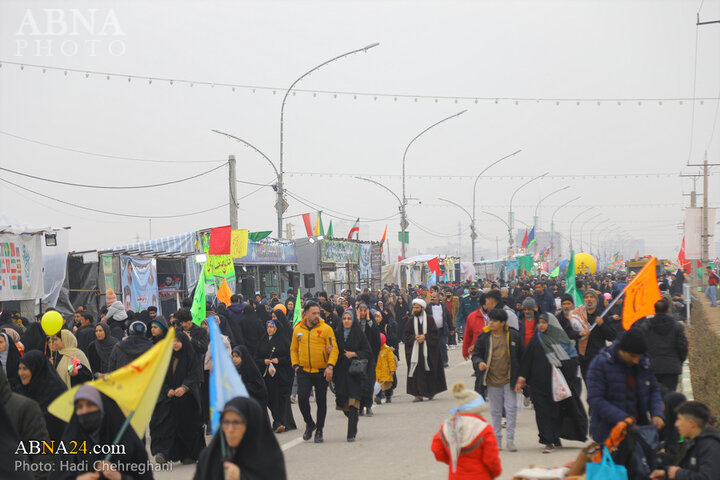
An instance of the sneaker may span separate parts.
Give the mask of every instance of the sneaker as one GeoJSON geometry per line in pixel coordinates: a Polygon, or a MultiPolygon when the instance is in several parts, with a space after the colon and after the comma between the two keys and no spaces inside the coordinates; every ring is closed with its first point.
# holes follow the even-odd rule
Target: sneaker
{"type": "Polygon", "coordinates": [[[391,403],[391,398],[393,397],[386,397],[386,403],[391,403]]]}
{"type": "Polygon", "coordinates": [[[377,405],[381,405],[382,404],[382,400],[380,396],[378,395],[376,396],[375,397],[375,402],[377,405]]]}
{"type": "Polygon", "coordinates": [[[506,419],[502,419],[502,423],[501,424],[502,428],[506,428],[507,424],[507,423],[506,419]]]}
{"type": "Polygon", "coordinates": [[[347,442],[355,442],[355,437],[353,436],[348,436],[347,438],[347,442]]]}
{"type": "Polygon", "coordinates": [[[275,428],[274,432],[279,434],[285,432],[286,428],[285,426],[281,425],[276,428],[275,428]]]}
{"type": "Polygon", "coordinates": [[[316,428],[315,425],[311,425],[313,426],[306,426],[306,428],[302,438],[306,441],[310,439],[312,436],[313,432],[315,429],[316,428]]]}
{"type": "Polygon", "coordinates": [[[365,415],[364,410],[365,410],[364,407],[361,407],[359,410],[358,414],[359,416],[363,416],[365,415]]]}
{"type": "Polygon", "coordinates": [[[558,448],[562,447],[561,439],[560,441],[559,439],[554,442],[554,447],[558,448]]]}
{"type": "Polygon", "coordinates": [[[518,450],[514,443],[515,442],[508,442],[507,445],[507,450],[510,452],[517,452],[518,450]]]}
{"type": "Polygon", "coordinates": [[[555,450],[555,448],[553,444],[546,444],[542,450],[542,453],[545,454],[553,453],[555,450]]]}
{"type": "Polygon", "coordinates": [[[161,454],[157,454],[154,459],[157,464],[165,464],[167,461],[166,457],[163,454],[159,453],[161,454]]]}
{"type": "Polygon", "coordinates": [[[322,443],[324,442],[323,438],[323,434],[322,430],[317,430],[315,434],[314,441],[314,443],[322,443]]]}
{"type": "Polygon", "coordinates": [[[374,415],[374,414],[371,407],[367,407],[366,412],[366,416],[369,417],[373,417],[374,415]]]}

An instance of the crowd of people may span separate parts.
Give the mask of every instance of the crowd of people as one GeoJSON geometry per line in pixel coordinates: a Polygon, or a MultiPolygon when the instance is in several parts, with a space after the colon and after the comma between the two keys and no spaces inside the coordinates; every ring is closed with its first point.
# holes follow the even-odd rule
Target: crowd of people
{"type": "MultiPolygon", "coordinates": [[[[82,306],[58,333],[48,339],[39,323],[5,310],[0,317],[0,398],[20,440],[56,440],[85,438],[95,444],[106,443],[123,415],[113,401],[90,386],[82,386],[75,395],[75,413],[69,424],[48,413],[48,405],[66,390],[105,375],[133,361],[165,337],[171,326],[176,330],[172,358],[149,424],[149,449],[156,464],[198,464],[198,472],[224,472],[225,479],[241,478],[240,471],[253,471],[260,456],[268,467],[255,478],[284,478],[284,466],[276,435],[298,428],[290,405],[297,402],[304,424],[302,439],[322,444],[329,388],[334,394],[335,408],[347,417],[347,442],[356,441],[360,417],[372,417],[374,406],[392,402],[396,390],[398,365],[404,360],[407,370],[406,392],[415,403],[430,400],[447,389],[445,369],[449,367],[448,350],[460,348],[474,378],[473,390],[457,385],[452,389],[461,406],[453,421],[444,425],[432,445],[437,458],[457,469],[472,449],[445,442],[443,435],[461,431],[460,422],[471,426],[489,444],[474,456],[484,463],[485,479],[499,475],[498,448],[514,452],[518,404],[534,408],[541,452],[550,453],[562,446],[561,439],[585,441],[588,435],[602,445],[620,421],[656,428],[668,452],[677,448],[677,438],[694,439],[716,454],[714,459],[705,453],[673,466],[672,455],[667,455],[667,478],[705,478],[676,476],[674,466],[704,472],[720,458],[720,448],[699,439],[717,436],[707,409],[684,400],[676,390],[688,349],[683,323],[683,272],[659,278],[663,299],[655,303],[655,315],[638,321],[628,332],[623,328],[621,294],[630,279],[624,274],[579,275],[576,285],[584,304],[576,305],[563,280],[542,275],[509,282],[470,282],[404,289],[392,284],[380,290],[346,290],[334,296],[321,291],[296,299],[289,290],[283,302],[275,291],[269,297],[232,295],[228,307],[219,302],[207,305],[207,316],[198,327],[190,312],[191,298],[184,299],[183,307],[164,318],[154,306],[140,312],[127,311],[112,291],[106,292],[106,304],[96,318],[82,306]],[[209,377],[212,366],[207,322],[217,322],[222,341],[251,397],[229,401],[222,413],[222,437],[205,443],[210,432],[209,377]],[[479,415],[488,401],[490,422],[479,415]],[[589,415],[581,399],[583,387],[586,391],[589,415]],[[667,420],[677,413],[687,424],[667,420]]],[[[146,442],[129,429],[121,441],[130,447],[123,459],[147,464],[146,442]]],[[[27,461],[42,464],[51,460],[32,454],[27,461]]],[[[149,478],[145,472],[130,474],[130,478],[149,478]]],[[[87,474],[106,464],[89,465],[87,474]]],[[[50,478],[66,478],[55,469],[50,478]]],[[[104,478],[124,478],[107,471],[104,478]]],[[[195,478],[221,478],[198,473],[195,478]]]]}

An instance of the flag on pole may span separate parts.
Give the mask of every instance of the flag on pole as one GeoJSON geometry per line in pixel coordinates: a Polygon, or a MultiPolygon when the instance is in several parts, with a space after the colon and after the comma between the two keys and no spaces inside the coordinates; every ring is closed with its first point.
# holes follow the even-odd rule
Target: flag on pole
{"type": "Polygon", "coordinates": [[[691,263],[687,260],[685,252],[685,236],[683,236],[681,247],[678,257],[678,262],[682,270],[687,274],[691,274],[691,263]]]}
{"type": "Polygon", "coordinates": [[[327,232],[327,236],[329,237],[333,237],[334,232],[333,229],[333,225],[332,220],[331,218],[327,232]]]}
{"type": "Polygon", "coordinates": [[[308,237],[312,237],[313,235],[313,230],[311,222],[310,213],[304,213],[306,214],[302,214],[304,225],[306,229],[306,233],[308,237]]]}
{"type": "Polygon", "coordinates": [[[355,233],[358,233],[359,235],[359,218],[357,218],[356,222],[355,222],[348,235],[348,239],[352,239],[352,235],[355,233]]]}
{"type": "Polygon", "coordinates": [[[191,311],[194,323],[199,326],[206,317],[206,298],[205,283],[206,279],[205,274],[205,269],[203,268],[195,289],[191,311]]]}
{"type": "Polygon", "coordinates": [[[565,293],[569,294],[574,300],[576,306],[584,305],[583,299],[581,294],[577,291],[575,265],[575,256],[574,251],[570,251],[570,259],[567,268],[565,279],[566,286],[565,287],[565,293]]]}
{"type": "MultiPolygon", "coordinates": [[[[210,348],[212,365],[209,382],[209,402],[211,425],[213,435],[219,430],[221,413],[228,401],[238,396],[245,397],[249,396],[247,389],[225,348],[217,322],[212,321],[208,323],[209,328],[210,348]]],[[[250,358],[243,361],[252,361],[250,358]]]]}
{"type": "MultiPolygon", "coordinates": [[[[156,403],[172,357],[175,330],[172,326],[163,339],[139,357],[122,367],[108,374],[103,378],[84,383],[95,388],[115,401],[128,419],[129,424],[141,439],[144,436],[156,403]]],[[[65,422],[69,422],[74,412],[74,396],[80,384],[58,396],[48,407],[48,411],[65,422]]]]}
{"type": "Polygon", "coordinates": [[[322,212],[323,211],[319,211],[317,215],[317,218],[314,232],[315,236],[324,236],[325,234],[321,216],[322,212]]]}
{"type": "Polygon", "coordinates": [[[298,291],[297,296],[295,300],[293,316],[293,329],[296,325],[296,324],[302,320],[302,310],[300,294],[300,288],[298,288],[298,291]]]}
{"type": "Polygon", "coordinates": [[[437,283],[437,273],[434,271],[432,271],[432,273],[428,281],[427,288],[429,288],[437,283]]]}
{"type": "Polygon", "coordinates": [[[526,229],[523,239],[521,243],[521,248],[526,248],[528,245],[529,238],[528,235],[528,230],[526,229]]]}
{"type": "Polygon", "coordinates": [[[535,241],[535,227],[533,226],[528,237],[528,240],[527,247],[530,247],[535,241]]]}
{"type": "Polygon", "coordinates": [[[549,278],[553,278],[558,276],[559,274],[559,266],[556,266],[552,272],[550,273],[549,278]]]}
{"type": "Polygon", "coordinates": [[[387,224],[386,224],[382,238],[380,242],[381,244],[381,253],[385,252],[384,251],[384,245],[386,241],[387,235],[387,224]]]}
{"type": "Polygon", "coordinates": [[[229,225],[227,226],[212,228],[210,232],[210,238],[208,255],[231,255],[231,243],[232,227],[229,225]]]}
{"type": "Polygon", "coordinates": [[[629,330],[632,325],[639,319],[648,315],[655,315],[654,304],[662,298],[659,290],[656,273],[657,263],[656,257],[653,257],[640,271],[635,277],[627,286],[625,292],[625,299],[623,307],[623,326],[625,330],[629,330]]]}
{"type": "Polygon", "coordinates": [[[216,294],[217,298],[227,307],[231,306],[231,300],[232,292],[226,279],[223,278],[221,285],[216,294]]]}

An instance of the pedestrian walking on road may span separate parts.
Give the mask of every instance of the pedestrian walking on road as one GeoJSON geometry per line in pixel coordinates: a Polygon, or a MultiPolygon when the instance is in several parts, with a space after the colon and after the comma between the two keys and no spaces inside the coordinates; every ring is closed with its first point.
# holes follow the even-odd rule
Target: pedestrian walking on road
{"type": "Polygon", "coordinates": [[[418,298],[412,301],[412,318],[407,322],[404,334],[405,354],[408,367],[407,378],[407,393],[414,396],[413,402],[420,402],[424,397],[431,400],[435,395],[447,389],[439,342],[439,332],[434,320],[426,311],[427,306],[424,300],[418,298]]]}
{"type": "Polygon", "coordinates": [[[705,292],[711,302],[711,307],[717,307],[717,295],[718,285],[720,281],[720,277],[713,270],[711,266],[706,267],[708,278],[708,286],[705,292]]]}

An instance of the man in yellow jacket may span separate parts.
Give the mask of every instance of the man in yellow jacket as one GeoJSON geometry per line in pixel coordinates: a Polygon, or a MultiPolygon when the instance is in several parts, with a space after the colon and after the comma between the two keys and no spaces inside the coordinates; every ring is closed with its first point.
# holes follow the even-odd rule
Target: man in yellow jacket
{"type": "Polygon", "coordinates": [[[308,301],[303,306],[303,318],[294,328],[290,352],[292,364],[297,376],[298,390],[298,404],[306,424],[306,429],[303,435],[304,440],[309,440],[315,430],[315,443],[323,443],[323,430],[327,409],[326,395],[329,382],[332,378],[334,365],[336,364],[339,353],[333,329],[321,319],[319,305],[313,301],[308,301]],[[311,413],[309,398],[314,386],[317,409],[317,422],[313,421],[311,413]]]}

